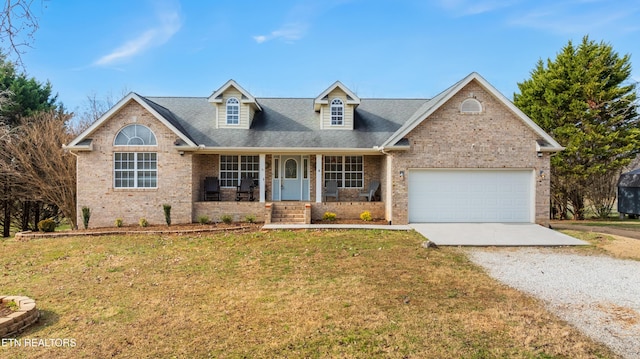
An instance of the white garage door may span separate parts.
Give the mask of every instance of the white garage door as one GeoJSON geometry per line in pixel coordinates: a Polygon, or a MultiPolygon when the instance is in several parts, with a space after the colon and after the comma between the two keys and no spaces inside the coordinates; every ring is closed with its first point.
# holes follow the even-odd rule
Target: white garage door
{"type": "Polygon", "coordinates": [[[532,170],[410,170],[408,174],[409,196],[409,222],[533,222],[533,199],[532,170]]]}

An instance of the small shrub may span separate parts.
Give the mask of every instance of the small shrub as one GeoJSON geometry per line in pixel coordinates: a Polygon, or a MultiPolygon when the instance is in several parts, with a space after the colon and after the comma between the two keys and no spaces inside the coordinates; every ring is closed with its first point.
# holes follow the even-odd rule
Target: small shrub
{"type": "Polygon", "coordinates": [[[249,223],[255,223],[256,219],[256,216],[252,214],[245,216],[245,221],[249,223]]]}
{"type": "Polygon", "coordinates": [[[81,210],[82,210],[82,214],[83,220],[84,229],[88,229],[89,222],[91,214],[90,208],[85,206],[83,206],[81,210]]]}
{"type": "Polygon", "coordinates": [[[372,221],[372,217],[370,212],[369,211],[365,211],[360,214],[360,219],[364,221],[372,221]]]}
{"type": "Polygon", "coordinates": [[[55,230],[56,224],[55,220],[51,219],[45,219],[38,222],[38,229],[43,232],[54,232],[55,230]]]}
{"type": "Polygon", "coordinates": [[[139,222],[139,226],[142,227],[147,227],[149,224],[145,217],[141,218],[140,218],[139,222]]]}
{"type": "Polygon", "coordinates": [[[123,219],[121,218],[117,218],[115,221],[115,226],[119,228],[123,226],[123,219]]]}
{"type": "Polygon", "coordinates": [[[166,223],[169,227],[171,224],[171,205],[169,204],[163,204],[163,209],[166,223]]]}
{"type": "Polygon", "coordinates": [[[204,215],[197,217],[198,223],[199,223],[203,225],[208,224],[210,222],[210,218],[208,216],[204,215]]]}
{"type": "Polygon", "coordinates": [[[233,220],[233,217],[231,215],[225,214],[220,217],[221,221],[226,224],[231,224],[233,220]]]}
{"type": "Polygon", "coordinates": [[[337,216],[335,213],[326,211],[328,212],[326,212],[324,213],[322,218],[323,220],[334,221],[336,220],[337,216]]]}

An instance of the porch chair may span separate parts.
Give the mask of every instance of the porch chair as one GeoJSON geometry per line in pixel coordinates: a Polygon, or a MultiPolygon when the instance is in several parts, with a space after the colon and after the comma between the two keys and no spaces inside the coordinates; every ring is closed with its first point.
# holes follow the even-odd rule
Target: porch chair
{"type": "Polygon", "coordinates": [[[327,201],[327,197],[334,197],[337,203],[338,199],[338,182],[335,180],[330,180],[329,182],[328,180],[324,191],[324,199],[325,203],[327,201]]]}
{"type": "Polygon", "coordinates": [[[214,201],[212,200],[220,201],[220,187],[218,177],[206,177],[204,183],[204,201],[214,201]]]}
{"type": "Polygon", "coordinates": [[[236,201],[240,201],[242,197],[243,196],[247,196],[248,201],[254,201],[254,193],[253,195],[254,187],[254,180],[250,177],[246,177],[241,180],[241,184],[237,186],[236,197],[236,201]]]}
{"type": "Polygon", "coordinates": [[[380,186],[380,182],[376,180],[375,180],[371,182],[370,183],[367,191],[361,192],[359,193],[359,197],[366,197],[369,202],[370,202],[376,199],[376,194],[380,186]]]}

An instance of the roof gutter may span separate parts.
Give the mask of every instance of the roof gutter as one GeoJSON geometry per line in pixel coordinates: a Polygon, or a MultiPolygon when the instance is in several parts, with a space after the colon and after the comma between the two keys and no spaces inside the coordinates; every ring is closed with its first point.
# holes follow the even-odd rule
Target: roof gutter
{"type": "Polygon", "coordinates": [[[249,154],[264,153],[297,154],[305,153],[312,154],[316,154],[320,153],[325,154],[370,154],[372,155],[380,153],[376,147],[370,148],[335,148],[301,147],[277,148],[279,147],[207,147],[203,145],[196,146],[198,147],[188,146],[174,146],[175,150],[187,152],[198,152],[214,154],[225,153],[234,154],[245,153],[249,154]]]}

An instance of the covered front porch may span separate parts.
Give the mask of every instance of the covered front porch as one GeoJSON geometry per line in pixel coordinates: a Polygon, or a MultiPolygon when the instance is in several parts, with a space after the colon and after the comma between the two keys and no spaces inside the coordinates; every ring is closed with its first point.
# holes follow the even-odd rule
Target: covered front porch
{"type": "Polygon", "coordinates": [[[374,219],[388,219],[385,202],[380,200],[386,196],[385,185],[387,181],[383,177],[385,162],[385,157],[378,154],[371,155],[305,154],[290,153],[263,154],[193,153],[193,205],[192,218],[195,223],[203,215],[217,222],[222,215],[230,215],[237,223],[252,217],[257,221],[310,223],[321,219],[325,212],[334,212],[339,219],[358,219],[362,212],[369,211],[374,219]],[[252,196],[243,195],[238,199],[238,185],[247,177],[253,178],[252,196]],[[212,197],[206,192],[205,183],[206,178],[218,182],[218,194],[212,197]],[[331,182],[338,186],[335,195],[328,193],[327,186],[331,182]],[[373,195],[366,196],[372,184],[376,186],[373,195]]]}

